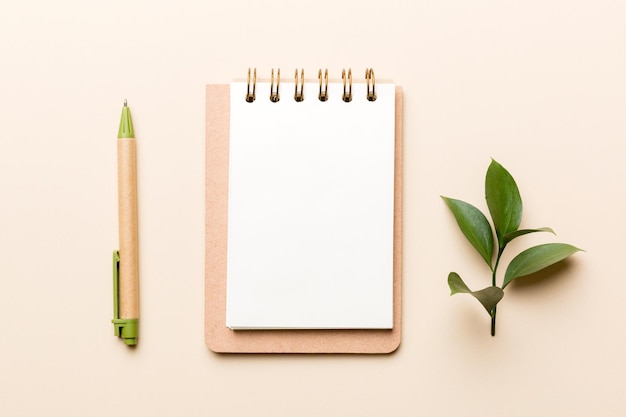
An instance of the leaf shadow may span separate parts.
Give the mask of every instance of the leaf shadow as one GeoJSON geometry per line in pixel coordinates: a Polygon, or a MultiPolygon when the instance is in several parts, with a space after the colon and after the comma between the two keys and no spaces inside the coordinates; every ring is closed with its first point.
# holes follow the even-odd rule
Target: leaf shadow
{"type": "Polygon", "coordinates": [[[449,317],[450,323],[446,328],[451,329],[452,334],[462,334],[469,339],[480,339],[487,335],[489,330],[490,319],[484,308],[469,294],[460,294],[453,296],[458,298],[454,307],[454,312],[449,317]]]}
{"type": "Polygon", "coordinates": [[[517,293],[525,293],[537,291],[557,286],[565,285],[571,278],[571,272],[574,268],[577,261],[572,259],[568,258],[564,260],[535,273],[515,279],[507,288],[517,293]]]}

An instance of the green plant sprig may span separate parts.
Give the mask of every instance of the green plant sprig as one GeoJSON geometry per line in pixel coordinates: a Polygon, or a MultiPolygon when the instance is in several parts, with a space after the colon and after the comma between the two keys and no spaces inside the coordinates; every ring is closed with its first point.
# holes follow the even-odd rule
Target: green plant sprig
{"type": "Polygon", "coordinates": [[[486,262],[491,271],[491,286],[472,292],[457,272],[449,272],[448,283],[452,295],[459,293],[468,293],[475,297],[483,306],[491,318],[491,335],[495,336],[497,305],[504,296],[504,289],[515,279],[532,274],[561,261],[582,249],[563,243],[551,243],[535,246],[525,250],[512,259],[506,270],[501,287],[497,286],[496,279],[501,257],[508,243],[519,237],[530,233],[543,232],[555,233],[551,228],[545,227],[533,229],[519,229],[522,216],[522,203],[518,187],[509,172],[493,159],[486,173],[485,188],[485,197],[496,234],[495,239],[489,222],[484,214],[474,206],[463,201],[441,196],[452,212],[463,234],[486,262]]]}

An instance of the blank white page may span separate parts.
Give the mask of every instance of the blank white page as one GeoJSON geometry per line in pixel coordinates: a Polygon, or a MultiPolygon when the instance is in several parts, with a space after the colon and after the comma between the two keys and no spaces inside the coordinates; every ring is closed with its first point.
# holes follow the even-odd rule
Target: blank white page
{"type": "Polygon", "coordinates": [[[354,84],[352,102],[342,102],[343,83],[331,83],[328,88],[329,98],[325,103],[317,99],[319,83],[304,83],[304,102],[294,101],[294,83],[280,83],[280,102],[271,103],[269,83],[257,83],[255,102],[245,102],[247,82],[231,83],[230,112],[229,184],[226,326],[233,329],[389,329],[393,327],[393,255],[395,86],[391,84],[376,84],[377,101],[366,101],[366,84],[354,84]]]}

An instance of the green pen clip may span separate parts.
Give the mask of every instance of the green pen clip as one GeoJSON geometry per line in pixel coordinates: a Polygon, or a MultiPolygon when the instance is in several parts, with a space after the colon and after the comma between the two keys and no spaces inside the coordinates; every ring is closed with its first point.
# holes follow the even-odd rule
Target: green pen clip
{"type": "Polygon", "coordinates": [[[114,325],[114,335],[122,338],[126,345],[136,345],[138,336],[138,319],[121,319],[119,316],[119,266],[120,260],[119,251],[115,250],[113,253],[113,295],[114,317],[112,321],[114,325]]]}

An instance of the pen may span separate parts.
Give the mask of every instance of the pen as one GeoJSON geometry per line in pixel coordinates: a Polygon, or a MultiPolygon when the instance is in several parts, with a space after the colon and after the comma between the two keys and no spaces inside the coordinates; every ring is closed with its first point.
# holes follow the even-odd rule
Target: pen
{"type": "Polygon", "coordinates": [[[139,300],[138,255],[137,198],[136,157],[136,144],[130,110],[125,99],[117,139],[118,193],[119,239],[119,250],[113,252],[114,317],[112,321],[114,325],[114,334],[122,339],[126,345],[136,345],[138,336],[139,300]]]}

